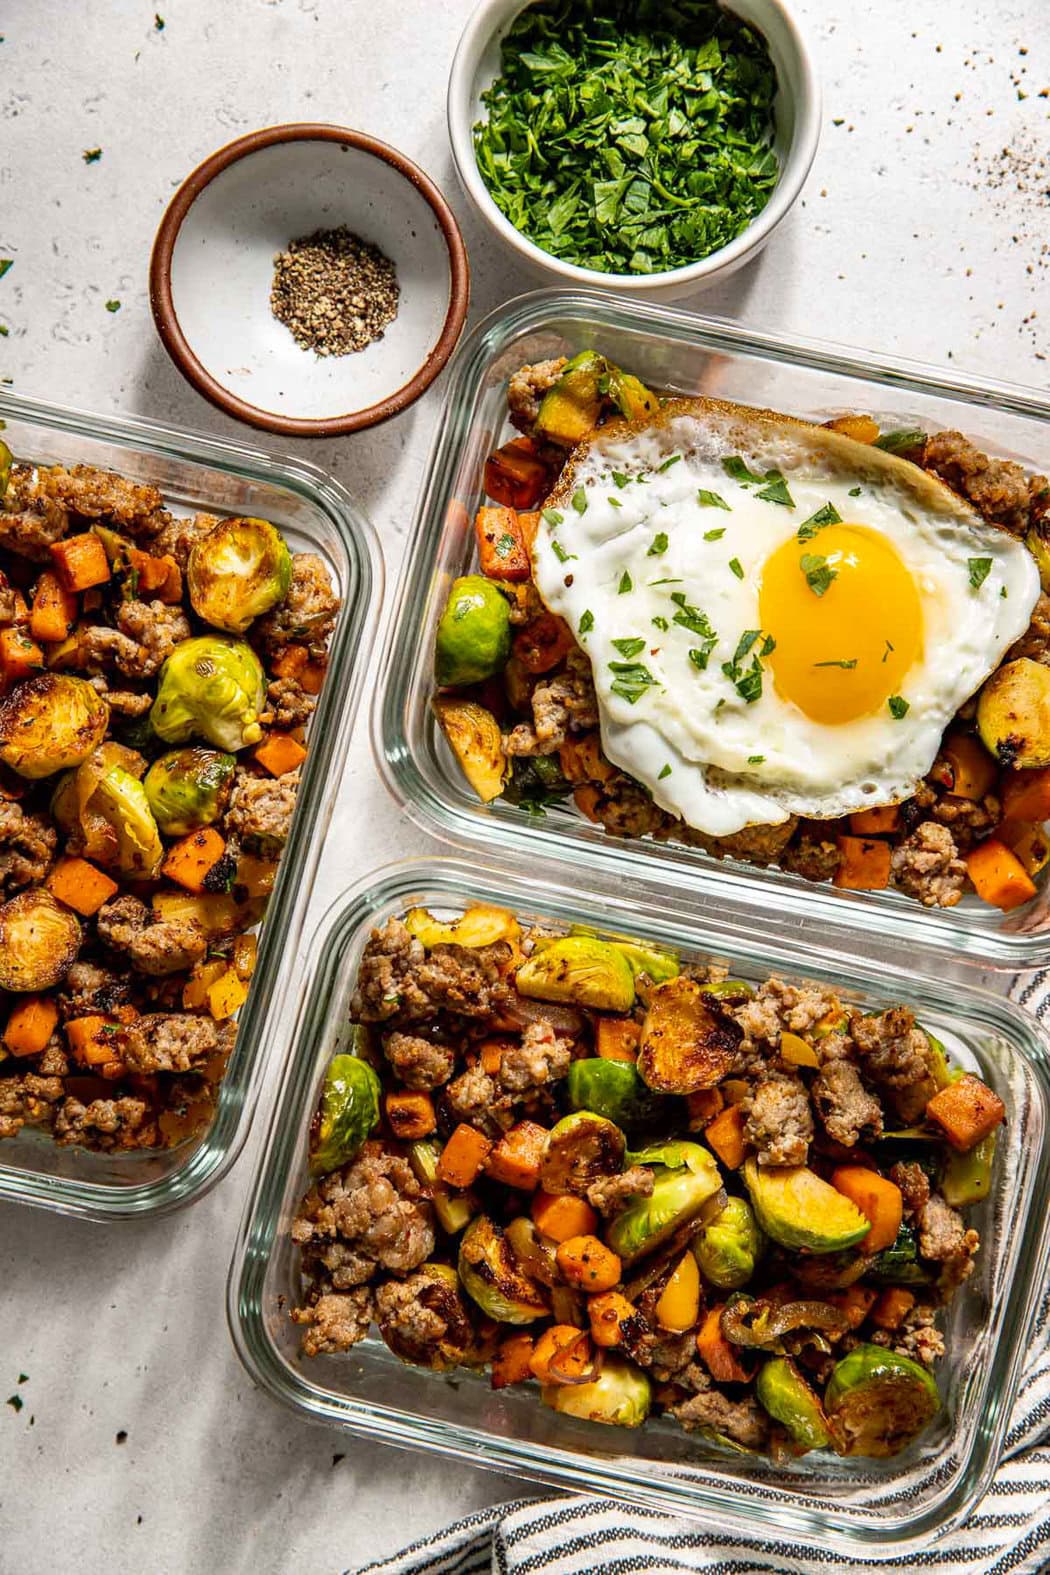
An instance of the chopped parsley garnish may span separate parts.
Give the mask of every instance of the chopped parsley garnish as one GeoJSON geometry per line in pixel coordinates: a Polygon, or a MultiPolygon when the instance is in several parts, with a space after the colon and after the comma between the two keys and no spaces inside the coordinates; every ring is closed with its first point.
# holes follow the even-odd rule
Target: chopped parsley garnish
{"type": "Polygon", "coordinates": [[[609,505],[615,508],[619,509],[623,507],[622,501],[615,497],[616,496],[609,495],[608,500],[609,505]]]}
{"type": "Polygon", "coordinates": [[[800,567],[812,592],[818,597],[822,597],[837,576],[837,571],[829,566],[825,556],[813,554],[803,554],[800,560],[800,567]]]}
{"type": "Polygon", "coordinates": [[[21,1397],[16,1393],[8,1398],[6,1402],[16,1413],[20,1412],[23,1408],[24,1403],[21,1397]]]}
{"type": "Polygon", "coordinates": [[[669,470],[675,463],[679,462],[682,458],[682,454],[676,454],[670,457],[657,467],[657,474],[663,473],[669,470]]]}
{"type": "Polygon", "coordinates": [[[664,765],[658,775],[658,780],[662,780],[672,774],[672,768],[669,763],[664,765]]]}
{"type": "Polygon", "coordinates": [[[738,579],[743,580],[744,576],[744,570],[738,558],[734,557],[729,562],[729,567],[731,571],[738,579]]]}
{"type": "Polygon", "coordinates": [[[156,31],[160,31],[164,30],[166,24],[164,18],[155,12],[154,19],[154,27],[156,31]]]}
{"type": "MultiPolygon", "coordinates": [[[[731,507],[721,495],[716,492],[701,488],[697,494],[697,500],[701,507],[715,507],[731,512],[731,507]]],[[[713,533],[707,533],[704,539],[717,539],[713,533]]],[[[723,534],[725,530],[717,532],[718,535],[723,534]]]]}
{"type": "Polygon", "coordinates": [[[585,634],[591,632],[594,626],[594,616],[592,611],[588,609],[584,611],[580,618],[578,627],[580,634],[585,634]]]}
{"type": "Polygon", "coordinates": [[[622,489],[628,484],[629,478],[626,474],[616,471],[611,471],[611,479],[616,487],[622,489]]]}
{"type": "Polygon", "coordinates": [[[542,517],[545,522],[552,527],[556,528],[563,523],[564,516],[558,511],[552,508],[546,508],[542,510],[542,517]]]}
{"type": "Polygon", "coordinates": [[[720,540],[725,534],[725,528],[716,528],[704,533],[703,540],[710,542],[720,540]]]}
{"type": "Polygon", "coordinates": [[[895,719],[902,719],[910,709],[909,704],[904,698],[898,695],[894,695],[889,697],[887,702],[889,710],[895,719]]]}
{"type": "Polygon", "coordinates": [[[569,561],[577,561],[577,555],[568,553],[558,542],[552,539],[551,544],[552,549],[559,561],[564,564],[569,561]]]}
{"type": "Polygon", "coordinates": [[[717,636],[704,612],[689,603],[684,592],[673,592],[671,598],[677,609],[672,621],[676,625],[683,627],[700,636],[706,641],[710,641],[712,646],[717,642],[717,636]]]}
{"type": "Polygon", "coordinates": [[[666,577],[661,579],[655,580],[647,583],[651,586],[660,586],[670,584],[679,584],[683,583],[680,577],[666,577]]]}
{"type": "Polygon", "coordinates": [[[856,486],[848,490],[848,495],[851,497],[857,497],[861,495],[863,490],[861,486],[856,486]]]}
{"type": "Polygon", "coordinates": [[[610,662],[610,670],[616,675],[610,687],[612,692],[627,700],[629,704],[634,704],[647,688],[655,684],[656,680],[644,664],[625,662],[610,662]]]}
{"type": "Polygon", "coordinates": [[[647,552],[647,556],[659,556],[666,552],[669,544],[667,533],[661,532],[657,534],[647,552]]]}
{"type": "Polygon", "coordinates": [[[750,756],[749,755],[747,763],[751,765],[763,763],[765,759],[764,755],[759,754],[750,756]]]}
{"type": "Polygon", "coordinates": [[[767,478],[751,471],[740,455],[722,457],[722,466],[725,473],[745,486],[762,482],[767,478]]]}
{"type": "Polygon", "coordinates": [[[0,337],[8,337],[9,333],[9,329],[7,325],[0,324],[0,337]]]}
{"type": "Polygon", "coordinates": [[[810,540],[826,525],[841,523],[841,517],[830,500],[800,525],[796,534],[799,541],[805,542],[810,540]]]}
{"type": "Polygon", "coordinates": [[[920,429],[898,429],[880,435],[874,446],[887,452],[895,454],[917,447],[926,441],[926,433],[920,429]]]}
{"type": "Polygon", "coordinates": [[[10,258],[0,258],[0,280],[10,270],[13,265],[14,260],[10,258]]]}
{"type": "MultiPolygon", "coordinates": [[[[495,544],[495,552],[498,558],[507,558],[515,546],[515,537],[509,533],[505,533],[498,538],[495,544]]],[[[557,546],[554,543],[556,551],[557,546]]]]}
{"type": "Polygon", "coordinates": [[[105,308],[109,313],[113,314],[120,310],[121,306],[121,303],[119,299],[111,299],[106,301],[105,308]]]}
{"type": "Polygon", "coordinates": [[[737,665],[746,656],[761,634],[761,629],[746,630],[740,638],[733,659],[733,664],[737,665]]]}
{"type": "Polygon", "coordinates": [[[92,149],[84,150],[82,155],[83,161],[87,164],[92,164],[97,162],[102,158],[102,147],[97,147],[92,149]]]}
{"type": "Polygon", "coordinates": [[[786,483],[782,476],[778,475],[754,495],[759,499],[782,505],[793,509],[795,505],[786,483]]]}
{"type": "Polygon", "coordinates": [[[667,619],[660,615],[652,617],[651,622],[654,626],[665,633],[669,628],[669,623],[667,619]]]}
{"type": "Polygon", "coordinates": [[[969,582],[972,588],[979,589],[987,578],[992,568],[993,562],[992,557],[974,557],[967,560],[969,582]]]}
{"type": "Polygon", "coordinates": [[[704,671],[707,669],[711,653],[717,641],[713,640],[701,648],[690,648],[688,652],[689,661],[700,671],[704,671]]]}
{"type": "Polygon", "coordinates": [[[851,670],[856,668],[858,664],[858,659],[853,658],[851,659],[842,659],[821,661],[813,664],[814,668],[839,668],[845,670],[851,670]]]}
{"type": "Polygon", "coordinates": [[[578,514],[582,515],[587,511],[588,503],[586,492],[583,487],[578,487],[572,496],[571,501],[571,505],[578,514]]]}
{"type": "Polygon", "coordinates": [[[882,658],[882,662],[885,663],[890,653],[894,651],[895,648],[892,643],[887,639],[885,643],[886,647],[882,658]]]}
{"type": "Polygon", "coordinates": [[[630,659],[638,655],[645,648],[646,642],[643,638],[635,637],[614,639],[611,644],[624,658],[630,659]]]}
{"type": "Polygon", "coordinates": [[[621,595],[631,592],[633,588],[633,583],[629,573],[626,569],[622,575],[618,587],[618,594],[621,595]]]}
{"type": "Polygon", "coordinates": [[[1008,598],[1008,592],[1007,588],[1004,584],[1000,589],[1000,596],[1003,600],[1008,598]]]}

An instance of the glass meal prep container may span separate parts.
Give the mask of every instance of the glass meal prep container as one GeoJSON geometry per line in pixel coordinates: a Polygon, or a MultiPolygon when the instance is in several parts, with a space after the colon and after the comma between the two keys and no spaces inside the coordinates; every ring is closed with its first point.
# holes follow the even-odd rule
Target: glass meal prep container
{"type": "Polygon", "coordinates": [[[856,961],[848,928],[813,927],[789,941],[774,939],[746,908],[715,901],[707,892],[690,905],[655,886],[583,884],[564,865],[548,877],[461,859],[421,859],[390,866],[352,888],[329,912],[310,943],[311,969],[230,1274],[227,1312],[238,1353],[255,1380],[298,1414],[388,1443],[426,1450],[582,1492],[611,1496],[779,1542],[799,1540],[836,1551],[899,1554],[962,1520],[986,1490],[1000,1454],[1042,1286],[1050,1241],[1049,1174],[1041,1159],[1050,1109],[1046,1043],[1034,1021],[1011,1003],[986,991],[924,977],[908,967],[856,961]],[[936,1372],[944,1406],[937,1420],[902,1454],[891,1460],[852,1460],[811,1453],[781,1468],[716,1447],[663,1420],[636,1431],[578,1421],[541,1406],[534,1385],[492,1392],[486,1375],[459,1370],[444,1375],[402,1364],[375,1335],[342,1356],[302,1357],[289,1309],[299,1301],[298,1253],[288,1233],[300,1199],[310,1184],[306,1165],[309,1129],[328,1060],[345,1044],[348,1009],[362,950],[372,927],[418,903],[449,917],[474,901],[510,907],[524,922],[575,923],[672,947],[686,959],[727,964],[732,976],[758,982],[773,972],[790,980],[830,983],[841,996],[873,1008],[905,1001],[957,1059],[991,1084],[1008,1108],[991,1195],[967,1216],[983,1237],[974,1273],[947,1310],[947,1352],[936,1372]]]}
{"type": "Polygon", "coordinates": [[[435,629],[454,577],[477,571],[472,518],[481,502],[484,458],[514,430],[507,423],[506,388],[508,377],[523,364],[594,347],[656,389],[725,399],[819,421],[848,412],[872,413],[883,428],[957,428],[990,452],[1044,472],[1050,465],[1050,401],[1020,387],[983,383],[916,365],[812,342],[792,341],[668,308],[624,303],[590,292],[543,291],[522,297],[483,322],[458,352],[420,500],[373,709],[373,742],[380,769],[393,795],[424,828],[449,841],[540,860],[555,857],[589,869],[599,862],[614,865],[623,875],[661,881],[698,897],[718,891],[788,925],[810,912],[853,925],[867,938],[929,947],[976,965],[1014,971],[1039,965],[1050,956],[1050,887],[1045,880],[1029,903],[1006,914],[969,895],[954,909],[928,909],[901,893],[834,890],[778,869],[760,869],[675,843],[616,838],[586,820],[572,805],[551,807],[541,819],[502,799],[483,806],[469,788],[431,713],[435,629]]]}
{"type": "Polygon", "coordinates": [[[100,1222],[162,1213],[195,1199],[221,1178],[238,1154],[246,1136],[312,886],[320,849],[335,799],[382,592],[382,562],[372,529],[344,489],[314,466],[134,418],[99,416],[4,392],[0,404],[5,440],[17,459],[44,464],[94,464],[158,486],[175,514],[199,510],[266,517],[282,530],[292,550],[311,550],[324,559],[343,604],[330,646],[330,667],[310,729],[310,745],[289,837],[260,934],[257,965],[210,1125],[192,1138],[172,1149],[107,1154],[56,1146],[48,1136],[29,1128],[0,1144],[0,1196],[100,1222]]]}

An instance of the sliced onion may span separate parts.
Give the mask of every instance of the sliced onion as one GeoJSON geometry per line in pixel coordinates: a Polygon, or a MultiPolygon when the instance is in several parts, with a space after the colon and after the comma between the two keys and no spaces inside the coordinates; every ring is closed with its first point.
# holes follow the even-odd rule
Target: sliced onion
{"type": "Polygon", "coordinates": [[[578,1386],[592,1382],[599,1376],[602,1366],[602,1350],[593,1347],[588,1332],[582,1330],[577,1337],[555,1352],[548,1365],[549,1376],[559,1385],[578,1386]],[[582,1371],[578,1373],[571,1371],[571,1364],[584,1351],[590,1352],[590,1360],[582,1371]]]}
{"type": "Polygon", "coordinates": [[[504,1234],[521,1266],[528,1275],[549,1287],[557,1285],[561,1278],[557,1266],[553,1249],[538,1240],[533,1222],[520,1215],[506,1226],[504,1234]]]}
{"type": "Polygon", "coordinates": [[[582,1329],[588,1326],[588,1320],[584,1312],[581,1297],[568,1286],[560,1285],[552,1288],[551,1303],[552,1314],[557,1324],[572,1325],[582,1329]]]}
{"type": "Polygon", "coordinates": [[[849,1324],[844,1314],[826,1302],[804,1301],[789,1302],[779,1307],[764,1299],[750,1300],[743,1298],[728,1304],[721,1318],[722,1332],[731,1343],[768,1349],[776,1344],[784,1334],[796,1329],[827,1329],[844,1333],[849,1324]]]}
{"type": "Polygon", "coordinates": [[[584,1015],[572,1005],[545,1002],[526,998],[514,992],[506,1004],[501,1003],[501,1016],[516,1028],[523,1029],[534,1023],[548,1024],[557,1034],[576,1038],[582,1031],[584,1026],[584,1015]]]}

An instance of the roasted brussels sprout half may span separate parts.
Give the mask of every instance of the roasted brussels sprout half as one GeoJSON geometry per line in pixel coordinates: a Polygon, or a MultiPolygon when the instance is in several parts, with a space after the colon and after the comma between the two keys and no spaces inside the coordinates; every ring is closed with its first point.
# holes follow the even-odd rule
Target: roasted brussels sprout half
{"type": "Polygon", "coordinates": [[[637,1068],[645,1084],[659,1092],[684,1095],[716,1086],[734,1067],[743,1035],[736,1021],[719,1010],[696,982],[682,976],[664,981],[650,992],[641,1037],[637,1068]]]}
{"type": "Polygon", "coordinates": [[[680,971],[679,958],[672,952],[639,943],[614,941],[610,942],[628,961],[635,979],[647,979],[655,985],[677,977],[680,971]]]}
{"type": "Polygon", "coordinates": [[[20,775],[34,781],[78,765],[88,757],[105,737],[109,716],[108,706],[87,681],[64,673],[47,673],[18,684],[0,704],[0,760],[20,775]]]}
{"type": "Polygon", "coordinates": [[[585,1420],[624,1427],[638,1427],[647,1419],[651,1402],[651,1384],[646,1374],[629,1362],[606,1356],[599,1377],[587,1383],[544,1386],[541,1391],[542,1402],[560,1413],[585,1420]]]}
{"type": "Polygon", "coordinates": [[[929,1283],[930,1276],[919,1257],[917,1240],[914,1229],[906,1223],[902,1223],[894,1243],[876,1256],[868,1271],[868,1277],[878,1283],[904,1285],[921,1285],[929,1283]]]}
{"type": "Polygon", "coordinates": [[[432,1205],[439,1224],[448,1235],[456,1235],[467,1226],[480,1208],[476,1198],[472,1193],[451,1189],[439,1179],[438,1170],[441,1148],[433,1139],[412,1141],[409,1146],[409,1160],[418,1179],[430,1188],[432,1205]]]}
{"type": "Polygon", "coordinates": [[[654,414],[658,407],[658,398],[633,374],[624,372],[620,367],[610,364],[604,384],[604,390],[620,414],[630,422],[654,414]]]}
{"type": "Polygon", "coordinates": [[[511,648],[510,605],[491,580],[481,575],[469,575],[454,579],[436,634],[435,657],[435,677],[440,686],[463,686],[482,682],[501,671],[509,657],[511,648]]]}
{"type": "Polygon", "coordinates": [[[334,1056],[326,1069],[320,1105],[311,1131],[309,1165],[312,1174],[319,1175],[334,1171],[352,1159],[379,1122],[381,1085],[375,1072],[367,1062],[353,1055],[342,1054],[334,1056]]]}
{"type": "Polygon", "coordinates": [[[434,713],[466,779],[483,803],[487,803],[500,796],[510,768],[504,749],[499,725],[494,716],[479,703],[446,697],[436,697],[432,702],[434,713]]]}
{"type": "Polygon", "coordinates": [[[982,742],[1004,767],[1032,768],[1050,766],[1050,668],[1030,658],[1018,658],[999,667],[986,682],[980,693],[977,704],[977,725],[982,742]]]}
{"type": "Polygon", "coordinates": [[[61,778],[51,800],[51,812],[60,829],[77,838],[87,857],[129,878],[146,879],[156,875],[165,853],[146,793],[138,777],[144,763],[136,753],[108,740],[74,771],[61,778]]]}
{"type": "Polygon", "coordinates": [[[743,1166],[743,1176],[758,1223],[764,1232],[783,1247],[815,1253],[833,1253],[858,1244],[869,1232],[871,1223],[850,1200],[805,1166],[762,1167],[750,1157],[743,1166]]]}
{"type": "Polygon", "coordinates": [[[707,1201],[721,1189],[721,1178],[716,1162],[710,1153],[699,1144],[682,1142],[676,1145],[682,1162],[678,1168],[655,1167],[654,1186],[651,1196],[638,1198],[613,1219],[606,1232],[607,1243],[627,1265],[662,1246],[680,1227],[695,1218],[707,1201]]]}
{"type": "Polygon", "coordinates": [[[876,1345],[861,1344],[835,1365],[825,1392],[825,1412],[839,1449],[844,1455],[886,1459],[899,1453],[928,1425],[940,1407],[940,1396],[932,1374],[915,1361],[876,1345]]]}
{"type": "Polygon", "coordinates": [[[568,1102],[576,1109],[589,1111],[604,1117],[626,1131],[633,1131],[654,1125],[668,1107],[666,1100],[652,1093],[642,1081],[632,1063],[601,1058],[584,1058],[573,1062],[568,1070],[568,1102]]]}
{"type": "Polygon", "coordinates": [[[757,1398],[769,1415],[785,1427],[801,1451],[824,1448],[831,1442],[831,1434],[818,1397],[791,1360],[785,1357],[776,1357],[764,1363],[757,1376],[756,1385],[757,1398]]]}
{"type": "Polygon", "coordinates": [[[726,1289],[738,1289],[747,1284],[752,1277],[763,1248],[763,1237],[751,1208],[745,1199],[732,1196],[718,1215],[704,1227],[693,1242],[693,1251],[705,1279],[715,1286],[726,1289]]]}
{"type": "Polygon", "coordinates": [[[22,892],[0,906],[0,988],[12,992],[36,992],[46,990],[61,982],[79,952],[82,936],[81,926],[74,914],[59,904],[45,889],[37,888],[22,892]]]}
{"type": "Polygon", "coordinates": [[[424,908],[412,908],[405,917],[405,924],[410,933],[428,949],[445,944],[455,944],[469,948],[483,948],[501,941],[514,943],[520,938],[521,930],[517,919],[508,910],[483,904],[479,904],[469,908],[457,919],[447,922],[437,919],[424,908]]]}
{"type": "Polygon", "coordinates": [[[244,633],[254,619],[270,610],[287,596],[292,576],[292,559],[281,535],[269,521],[251,517],[225,518],[192,545],[187,567],[187,582],[190,601],[197,615],[212,626],[233,634],[244,633]]]}
{"type": "Polygon", "coordinates": [[[264,672],[254,652],[246,643],[208,634],[180,642],[164,663],[150,717],[153,730],[166,742],[180,744],[200,736],[220,750],[235,752],[261,740],[262,732],[258,717],[263,707],[266,685],[264,672]]]}
{"type": "Polygon", "coordinates": [[[236,764],[235,756],[200,746],[190,746],[163,754],[149,768],[143,784],[150,807],[161,831],[167,836],[182,836],[217,822],[226,808],[236,764]]]}
{"type": "Polygon", "coordinates": [[[529,1323],[548,1314],[549,1308],[543,1291],[524,1271],[506,1239],[505,1233],[483,1214],[471,1223],[461,1241],[458,1262],[459,1277],[465,1290],[486,1315],[498,1321],[517,1325],[529,1323]]]}
{"type": "Polygon", "coordinates": [[[13,456],[9,447],[0,438],[0,499],[5,493],[9,483],[10,473],[13,462],[13,456]]]}
{"type": "Polygon", "coordinates": [[[380,1334],[389,1348],[404,1362],[445,1372],[461,1364],[473,1344],[474,1331],[468,1307],[461,1293],[455,1269],[447,1265],[427,1263],[402,1284],[391,1282],[377,1294],[377,1322],[380,1334]],[[404,1308],[401,1299],[406,1291],[411,1293],[410,1316],[402,1318],[397,1315],[404,1308]]]}
{"type": "Polygon", "coordinates": [[[969,1150],[964,1152],[953,1150],[946,1157],[940,1178],[940,1190],[947,1203],[954,1208],[968,1207],[983,1200],[990,1193],[992,1169],[996,1145],[996,1133],[992,1132],[969,1150]]]}
{"type": "Polygon", "coordinates": [[[631,1009],[635,998],[634,975],[626,957],[613,944],[588,936],[561,937],[539,950],[518,968],[515,979],[517,991],[526,997],[555,1002],[567,1002],[592,1009],[623,1013],[631,1009]]]}
{"type": "Polygon", "coordinates": [[[624,1134],[612,1121],[590,1111],[582,1110],[561,1118],[550,1132],[540,1171],[540,1184],[545,1191],[555,1194],[585,1194],[587,1187],[600,1178],[617,1174],[622,1170],[626,1146],[624,1134]]]}
{"type": "Polygon", "coordinates": [[[597,423],[602,405],[601,383],[607,372],[608,364],[603,356],[594,351],[582,351],[569,360],[555,384],[549,389],[541,402],[535,425],[536,434],[567,447],[572,447],[591,432],[597,423]]]}

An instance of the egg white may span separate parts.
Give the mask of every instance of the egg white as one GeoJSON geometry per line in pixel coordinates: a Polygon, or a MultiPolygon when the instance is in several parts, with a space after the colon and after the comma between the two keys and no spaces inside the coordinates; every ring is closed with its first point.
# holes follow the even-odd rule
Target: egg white
{"type": "Polygon", "coordinates": [[[680,401],[648,428],[606,428],[577,450],[543,518],[532,549],[535,581],[546,606],[566,619],[592,663],[607,758],[646,786],[658,804],[708,835],[725,836],[754,823],[780,823],[793,813],[830,818],[909,796],[932,766],[946,725],[1027,627],[1040,588],[1035,562],[1023,545],[985,521],[939,482],[905,461],[827,431],[768,413],[703,401],[680,401]],[[837,725],[819,724],[777,693],[767,661],[760,697],[748,703],[723,671],[744,631],[760,629],[759,601],[762,567],[774,551],[828,501],[844,521],[878,531],[892,544],[918,588],[924,619],[923,652],[900,685],[909,710],[898,720],[887,709],[837,725]],[[762,500],[723,467],[735,455],[754,473],[782,472],[794,507],[762,500]],[[645,640],[636,657],[654,681],[629,697],[613,686],[626,680],[612,665],[630,661],[613,641],[645,640]],[[675,616],[701,610],[718,638],[702,671],[689,657],[704,641],[675,616]],[[968,559],[991,557],[992,568],[980,588],[972,586],[968,559]],[[720,496],[729,508],[699,502],[701,489],[720,496]]]}

